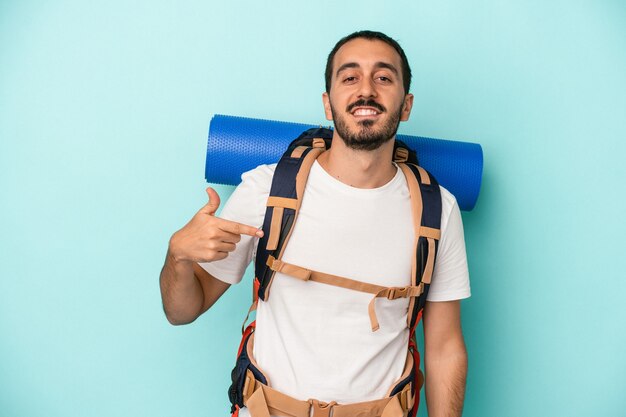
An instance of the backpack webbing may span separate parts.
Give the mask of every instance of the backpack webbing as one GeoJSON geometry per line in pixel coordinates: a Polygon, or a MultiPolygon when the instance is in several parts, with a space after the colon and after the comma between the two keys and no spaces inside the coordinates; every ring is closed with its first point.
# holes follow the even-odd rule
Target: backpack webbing
{"type": "Polygon", "coordinates": [[[317,157],[325,148],[322,141],[317,147],[296,147],[290,154],[285,153],[276,167],[272,183],[263,225],[264,236],[260,240],[258,244],[255,265],[255,276],[259,286],[257,294],[260,299],[265,301],[269,293],[269,287],[275,272],[266,266],[269,255],[279,259],[286,245],[285,244],[291,232],[299,207],[310,168],[317,157]],[[296,157],[291,156],[296,153],[296,157]]]}
{"type": "MultiPolygon", "coordinates": [[[[264,301],[269,297],[269,292],[275,272],[280,268],[289,267],[293,277],[304,279],[311,279],[312,273],[324,276],[322,282],[332,285],[338,285],[334,280],[361,282],[303,269],[280,261],[296,220],[310,169],[317,157],[331,145],[332,129],[309,129],[293,142],[277,164],[272,182],[263,225],[264,236],[259,241],[256,254],[253,302],[250,311],[255,309],[259,298],[264,301]]],[[[383,288],[379,291],[359,289],[376,295],[370,304],[370,319],[372,319],[372,329],[376,330],[378,326],[373,309],[375,298],[381,296],[393,299],[401,297],[410,297],[407,325],[410,330],[409,349],[414,358],[415,376],[405,383],[412,383],[415,394],[415,402],[411,414],[415,417],[419,403],[419,391],[423,383],[423,376],[419,370],[420,360],[415,338],[415,331],[425,304],[434,268],[440,234],[442,204],[439,185],[432,175],[417,165],[416,153],[397,140],[394,149],[394,159],[403,172],[409,186],[415,231],[415,257],[412,263],[411,287],[399,288],[383,288]]],[[[400,382],[393,391],[392,396],[406,384],[400,382]]],[[[244,337],[254,330],[254,322],[248,328],[244,337]]],[[[237,407],[233,401],[233,410],[237,407]]]]}
{"type": "MultiPolygon", "coordinates": [[[[254,298],[265,301],[269,295],[270,286],[276,271],[271,266],[273,260],[280,260],[296,219],[310,167],[319,154],[325,150],[328,145],[328,138],[303,140],[299,138],[285,153],[277,164],[271,187],[263,226],[264,236],[260,239],[257,249],[255,265],[255,289],[254,298]]],[[[407,325],[413,333],[425,303],[432,276],[438,245],[442,205],[439,185],[433,176],[422,168],[412,163],[397,163],[404,174],[409,185],[413,210],[416,240],[414,245],[415,257],[412,270],[412,286],[423,285],[423,290],[419,296],[410,298],[408,321],[407,325]]],[[[314,132],[319,134],[320,128],[314,132]]]]}

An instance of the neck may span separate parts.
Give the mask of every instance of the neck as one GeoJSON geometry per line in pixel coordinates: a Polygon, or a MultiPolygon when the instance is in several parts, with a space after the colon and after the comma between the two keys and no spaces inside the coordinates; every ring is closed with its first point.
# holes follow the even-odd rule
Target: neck
{"type": "Polygon", "coordinates": [[[338,137],[335,131],[331,148],[318,157],[318,161],[323,168],[332,176],[345,184],[358,188],[378,188],[388,183],[396,174],[397,169],[392,162],[392,155],[395,140],[390,140],[379,148],[373,151],[356,150],[346,147],[342,139],[338,137]]]}

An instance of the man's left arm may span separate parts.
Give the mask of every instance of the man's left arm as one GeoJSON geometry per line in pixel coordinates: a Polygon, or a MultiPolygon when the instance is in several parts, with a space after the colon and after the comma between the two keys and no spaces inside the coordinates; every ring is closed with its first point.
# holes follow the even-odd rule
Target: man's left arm
{"type": "Polygon", "coordinates": [[[440,302],[426,302],[423,315],[424,336],[425,350],[424,354],[425,368],[425,392],[429,417],[461,417],[463,408],[468,362],[461,326],[460,309],[460,300],[440,302]]]}

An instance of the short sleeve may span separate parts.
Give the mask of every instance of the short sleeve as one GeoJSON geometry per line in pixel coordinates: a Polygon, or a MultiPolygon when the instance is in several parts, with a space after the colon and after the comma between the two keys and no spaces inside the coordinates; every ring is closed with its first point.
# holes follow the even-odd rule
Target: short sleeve
{"type": "MultiPolygon", "coordinates": [[[[263,165],[242,174],[242,181],[234,191],[224,206],[219,216],[224,219],[256,227],[261,227],[263,222],[272,179],[276,164],[271,165],[263,165]]],[[[199,263],[200,266],[217,279],[230,284],[235,284],[241,281],[247,267],[253,259],[258,242],[258,238],[246,235],[241,235],[241,240],[237,245],[235,251],[231,252],[228,257],[222,260],[208,263],[199,263]]]]}
{"type": "Polygon", "coordinates": [[[460,210],[454,196],[442,186],[442,210],[441,237],[433,275],[427,299],[429,301],[449,301],[467,298],[471,295],[463,226],[460,210]]]}

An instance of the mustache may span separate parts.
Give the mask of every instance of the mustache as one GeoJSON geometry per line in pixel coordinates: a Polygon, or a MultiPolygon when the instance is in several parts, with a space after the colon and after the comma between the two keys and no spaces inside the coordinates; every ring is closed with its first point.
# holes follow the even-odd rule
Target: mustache
{"type": "Polygon", "coordinates": [[[350,113],[355,107],[371,107],[376,109],[380,111],[380,112],[384,112],[387,110],[383,106],[373,100],[369,99],[368,100],[361,99],[347,106],[346,112],[350,113]]]}

